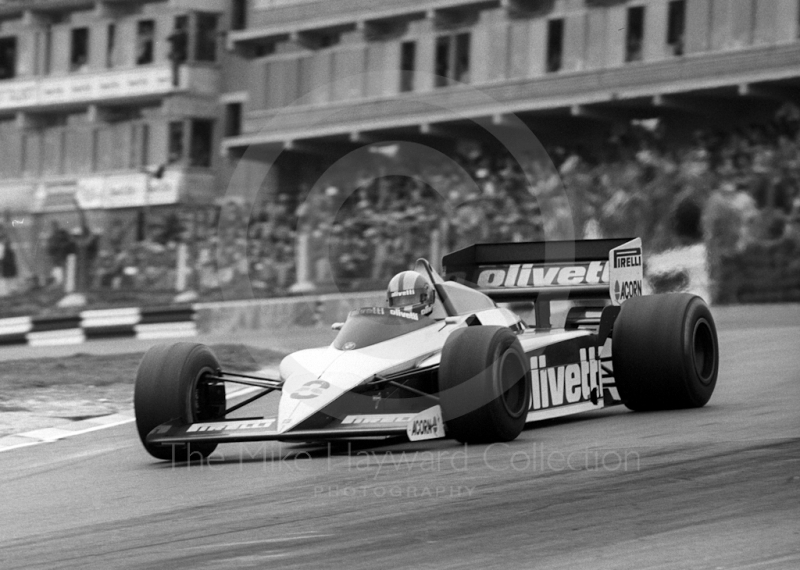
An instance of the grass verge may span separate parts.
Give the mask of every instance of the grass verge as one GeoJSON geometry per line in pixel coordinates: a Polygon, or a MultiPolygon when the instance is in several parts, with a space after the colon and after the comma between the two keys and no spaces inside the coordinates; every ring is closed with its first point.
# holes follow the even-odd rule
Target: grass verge
{"type": "MultiPolygon", "coordinates": [[[[136,353],[112,355],[95,355],[79,353],[69,357],[47,358],[7,361],[0,368],[0,390],[3,396],[9,396],[9,392],[25,389],[76,386],[86,386],[101,387],[117,384],[133,384],[138,366],[144,353],[136,353]]],[[[217,356],[223,369],[235,372],[254,371],[266,365],[276,365],[285,354],[273,350],[256,348],[240,344],[216,344],[209,346],[217,356]]]]}

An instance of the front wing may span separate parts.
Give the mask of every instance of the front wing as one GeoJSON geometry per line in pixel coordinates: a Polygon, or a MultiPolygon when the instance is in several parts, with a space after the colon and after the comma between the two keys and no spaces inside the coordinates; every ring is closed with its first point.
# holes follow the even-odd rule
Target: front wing
{"type": "Polygon", "coordinates": [[[147,437],[147,444],[168,446],[184,444],[250,442],[275,440],[288,441],[312,441],[351,438],[405,436],[414,441],[444,437],[444,423],[442,419],[440,407],[437,405],[418,413],[396,414],[355,414],[336,419],[323,428],[311,429],[294,429],[279,433],[276,418],[240,418],[190,424],[185,424],[177,420],[160,425],[150,432],[147,437]]]}

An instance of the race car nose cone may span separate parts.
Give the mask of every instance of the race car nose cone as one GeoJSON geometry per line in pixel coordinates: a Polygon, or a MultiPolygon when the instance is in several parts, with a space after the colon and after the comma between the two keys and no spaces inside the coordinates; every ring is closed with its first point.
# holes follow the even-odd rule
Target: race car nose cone
{"type": "Polygon", "coordinates": [[[363,380],[362,376],[347,372],[339,371],[330,373],[326,372],[320,375],[306,372],[298,372],[286,379],[283,388],[283,393],[279,404],[278,431],[282,433],[293,428],[303,421],[322,409],[336,399],[356,386],[363,380]]]}

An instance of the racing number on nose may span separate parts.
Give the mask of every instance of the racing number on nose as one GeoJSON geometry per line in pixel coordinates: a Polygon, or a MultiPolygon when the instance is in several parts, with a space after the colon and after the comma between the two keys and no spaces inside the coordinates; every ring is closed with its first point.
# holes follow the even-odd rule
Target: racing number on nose
{"type": "Polygon", "coordinates": [[[291,394],[290,397],[293,399],[312,399],[322,394],[330,385],[328,382],[320,380],[314,380],[305,383],[298,391],[291,394]]]}

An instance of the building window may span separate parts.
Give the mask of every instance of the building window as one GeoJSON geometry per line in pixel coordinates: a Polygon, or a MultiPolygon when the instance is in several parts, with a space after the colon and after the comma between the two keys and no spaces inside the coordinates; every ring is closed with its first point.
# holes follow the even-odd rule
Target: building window
{"type": "Polygon", "coordinates": [[[43,51],[42,73],[46,75],[51,73],[52,55],[53,48],[52,35],[52,27],[46,27],[43,33],[43,38],[44,42],[43,51]]]}
{"type": "Polygon", "coordinates": [[[225,135],[229,137],[241,135],[242,129],[242,103],[228,103],[226,107],[225,135]]]}
{"type": "Polygon", "coordinates": [[[6,146],[0,154],[0,177],[16,178],[19,174],[19,162],[21,155],[21,138],[13,118],[0,118],[0,140],[9,141],[6,146]]]}
{"type": "Polygon", "coordinates": [[[17,41],[16,37],[10,37],[6,38],[0,38],[0,80],[12,78],[16,76],[17,46],[17,41]]]}
{"type": "Polygon", "coordinates": [[[560,71],[563,65],[563,49],[564,23],[564,19],[553,19],[548,21],[547,38],[546,71],[549,73],[560,71]]]}
{"type": "Polygon", "coordinates": [[[671,52],[674,56],[680,56],[684,54],[685,13],[685,0],[673,0],[669,3],[668,12],[668,19],[667,42],[671,52]]]}
{"type": "Polygon", "coordinates": [[[88,62],[89,38],[89,29],[85,27],[81,28],[76,28],[72,29],[71,36],[70,67],[71,71],[86,69],[88,62]]]}
{"type": "Polygon", "coordinates": [[[190,166],[203,167],[211,167],[211,155],[213,131],[213,121],[205,119],[195,119],[191,121],[191,137],[190,166]]]}
{"type": "Polygon", "coordinates": [[[198,13],[196,17],[196,40],[195,61],[212,62],[216,61],[217,55],[217,27],[218,17],[213,14],[198,13]]]}
{"type": "Polygon", "coordinates": [[[142,20],[137,23],[137,36],[136,40],[137,50],[136,61],[137,65],[144,65],[152,63],[154,59],[155,33],[155,20],[142,20]]]}
{"type": "Polygon", "coordinates": [[[644,26],[644,6],[635,6],[628,8],[627,16],[626,41],[626,62],[642,61],[643,52],[644,26]]]}
{"type": "Polygon", "coordinates": [[[455,76],[455,80],[464,83],[469,83],[470,59],[470,33],[460,33],[455,38],[455,55],[454,60],[455,76]]]}
{"type": "Polygon", "coordinates": [[[140,135],[139,145],[140,149],[140,166],[145,166],[149,164],[150,148],[150,124],[144,123],[140,125],[139,133],[140,135]]]}
{"type": "Polygon", "coordinates": [[[231,30],[242,30],[246,28],[247,24],[247,0],[233,0],[231,19],[231,30]]]}
{"type": "Polygon", "coordinates": [[[188,56],[188,17],[184,15],[175,17],[173,31],[167,38],[170,43],[169,59],[175,63],[182,63],[186,61],[188,56]]]}
{"type": "Polygon", "coordinates": [[[129,164],[130,167],[140,169],[146,167],[149,163],[149,149],[150,137],[149,124],[144,122],[132,123],[131,134],[131,138],[129,164]]]}
{"type": "Polygon", "coordinates": [[[115,66],[116,33],[116,25],[112,23],[108,25],[107,29],[106,48],[106,67],[110,68],[115,66]]]}
{"type": "Polygon", "coordinates": [[[337,32],[325,31],[313,35],[316,37],[313,41],[315,49],[324,49],[338,45],[341,41],[341,34],[337,32]]]}
{"type": "Polygon", "coordinates": [[[56,175],[64,173],[65,152],[64,138],[65,140],[65,128],[56,126],[54,127],[47,127],[42,130],[43,142],[42,169],[42,174],[49,175],[56,175]]]}
{"type": "Polygon", "coordinates": [[[31,131],[23,134],[22,161],[22,168],[23,176],[36,176],[40,175],[42,150],[42,140],[41,131],[31,131]]]}
{"type": "Polygon", "coordinates": [[[276,50],[276,42],[268,41],[266,42],[254,42],[251,47],[245,48],[248,52],[245,57],[252,58],[262,58],[274,54],[276,50]]]}
{"type": "Polygon", "coordinates": [[[184,137],[185,129],[183,121],[173,121],[169,123],[168,132],[168,163],[179,163],[183,161],[184,157],[184,137]]]}
{"type": "Polygon", "coordinates": [[[436,86],[439,87],[446,86],[448,83],[450,56],[450,36],[441,36],[437,38],[435,56],[435,77],[436,86]]]}
{"type": "Polygon", "coordinates": [[[454,35],[438,36],[436,44],[435,61],[436,87],[443,87],[458,82],[469,82],[469,56],[470,36],[468,32],[454,35]]]}
{"type": "Polygon", "coordinates": [[[172,65],[172,82],[175,87],[180,86],[180,66],[188,59],[188,31],[189,27],[187,15],[175,16],[173,32],[166,38],[170,44],[168,57],[172,65]]]}
{"type": "Polygon", "coordinates": [[[400,92],[409,92],[414,90],[414,75],[416,64],[416,41],[406,41],[401,44],[401,56],[400,66],[401,70],[400,87],[400,92]]]}

